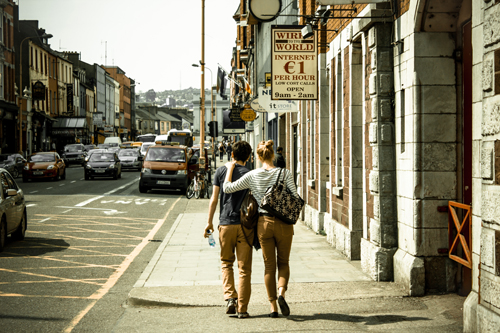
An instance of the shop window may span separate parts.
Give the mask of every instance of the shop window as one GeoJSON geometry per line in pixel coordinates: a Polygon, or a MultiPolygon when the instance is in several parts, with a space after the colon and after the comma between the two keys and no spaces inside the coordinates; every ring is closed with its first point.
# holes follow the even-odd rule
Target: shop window
{"type": "Polygon", "coordinates": [[[337,104],[336,107],[336,132],[335,139],[336,137],[335,162],[336,168],[335,172],[336,176],[336,187],[343,187],[343,164],[342,155],[344,150],[343,147],[343,139],[344,135],[343,130],[344,123],[343,122],[343,66],[342,60],[343,58],[341,53],[339,53],[337,59],[337,72],[336,93],[337,94],[336,99],[337,104]]]}
{"type": "Polygon", "coordinates": [[[400,94],[401,104],[400,102],[401,124],[401,153],[405,153],[405,91],[406,90],[402,89],[400,94]]]}

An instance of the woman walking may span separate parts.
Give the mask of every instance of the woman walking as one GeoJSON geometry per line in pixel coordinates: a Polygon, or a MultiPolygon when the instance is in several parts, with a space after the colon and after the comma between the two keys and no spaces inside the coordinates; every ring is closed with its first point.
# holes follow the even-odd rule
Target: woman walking
{"type": "MultiPolygon", "coordinates": [[[[265,283],[271,307],[270,317],[274,318],[278,318],[278,311],[277,300],[283,316],[289,316],[290,310],[285,300],[285,293],[287,289],[290,274],[289,263],[289,259],[293,235],[293,225],[287,224],[281,220],[273,216],[263,209],[259,207],[259,215],[257,231],[258,236],[262,249],[265,266],[265,283]],[[276,286],[276,266],[278,269],[278,286],[276,286]]],[[[223,186],[224,192],[231,193],[246,189],[250,189],[257,202],[260,203],[267,189],[276,183],[278,177],[282,172],[287,188],[296,196],[298,196],[291,172],[285,169],[277,168],[274,165],[274,159],[273,140],[259,142],[256,152],[258,157],[262,164],[262,167],[249,172],[234,182],[231,182],[233,170],[235,166],[233,161],[226,164],[227,170],[226,177],[223,186]]]]}

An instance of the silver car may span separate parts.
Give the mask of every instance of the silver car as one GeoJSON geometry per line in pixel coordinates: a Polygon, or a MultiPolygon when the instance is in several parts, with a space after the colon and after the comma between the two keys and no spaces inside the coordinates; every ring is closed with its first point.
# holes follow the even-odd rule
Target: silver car
{"type": "Polygon", "coordinates": [[[136,169],[140,171],[142,167],[142,155],[141,155],[139,150],[137,149],[121,149],[118,153],[118,159],[119,157],[121,163],[122,169],[136,169]]]}
{"type": "Polygon", "coordinates": [[[13,239],[18,240],[22,240],[24,239],[27,226],[26,204],[23,191],[20,189],[15,181],[7,170],[0,168],[0,187],[1,191],[0,202],[0,253],[5,248],[7,237],[10,233],[13,239]]]}

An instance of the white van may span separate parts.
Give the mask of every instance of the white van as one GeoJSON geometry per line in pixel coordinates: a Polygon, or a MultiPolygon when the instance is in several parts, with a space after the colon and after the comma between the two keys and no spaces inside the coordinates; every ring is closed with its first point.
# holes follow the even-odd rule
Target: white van
{"type": "Polygon", "coordinates": [[[120,147],[122,143],[122,141],[120,137],[106,137],[104,141],[104,144],[111,144],[111,146],[116,146],[120,147]]]}

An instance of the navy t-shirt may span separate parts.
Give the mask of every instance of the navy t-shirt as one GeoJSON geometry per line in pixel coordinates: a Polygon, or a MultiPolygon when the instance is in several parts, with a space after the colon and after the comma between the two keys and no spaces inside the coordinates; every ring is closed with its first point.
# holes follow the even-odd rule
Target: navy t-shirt
{"type": "MultiPolygon", "coordinates": [[[[220,186],[220,212],[219,225],[235,225],[240,224],[240,206],[243,198],[246,193],[246,190],[228,194],[224,193],[223,188],[223,184],[226,176],[227,168],[224,166],[217,168],[214,178],[213,186],[220,186]]],[[[236,164],[232,176],[232,182],[240,178],[249,171],[246,167],[236,164]]]]}

